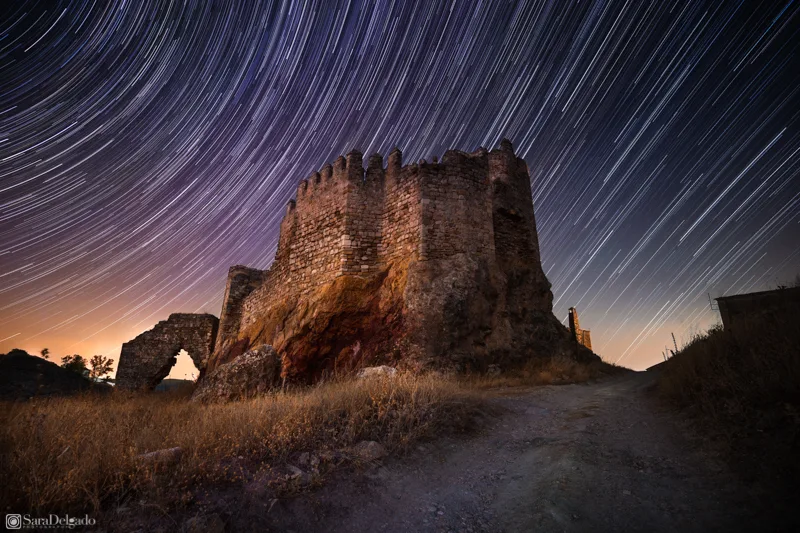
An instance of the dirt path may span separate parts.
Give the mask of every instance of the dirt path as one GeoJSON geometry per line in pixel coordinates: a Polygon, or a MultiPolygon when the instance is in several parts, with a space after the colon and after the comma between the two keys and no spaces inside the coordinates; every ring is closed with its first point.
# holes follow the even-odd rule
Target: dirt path
{"type": "Polygon", "coordinates": [[[506,393],[491,400],[502,412],[475,437],[443,440],[421,446],[416,452],[373,468],[361,475],[342,476],[315,493],[276,503],[269,512],[241,509],[236,526],[263,530],[347,532],[380,531],[409,533],[419,531],[511,532],[522,531],[737,531],[761,529],[746,492],[721,464],[695,451],[692,441],[684,436],[672,413],[662,410],[646,390],[654,376],[640,373],[615,377],[595,384],[546,387],[506,393]]]}

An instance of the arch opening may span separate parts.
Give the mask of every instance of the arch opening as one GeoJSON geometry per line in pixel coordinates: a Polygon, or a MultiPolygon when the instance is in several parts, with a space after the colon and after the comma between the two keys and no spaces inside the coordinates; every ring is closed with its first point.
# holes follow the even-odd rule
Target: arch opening
{"type": "Polygon", "coordinates": [[[200,372],[196,366],[192,357],[185,349],[181,348],[170,360],[171,366],[169,372],[155,387],[155,391],[169,391],[177,389],[192,388],[199,376],[200,372]]]}
{"type": "Polygon", "coordinates": [[[117,386],[122,389],[137,390],[152,390],[166,378],[171,379],[175,376],[183,381],[199,376],[214,348],[218,325],[218,318],[209,314],[196,314],[172,313],[167,320],[157,323],[154,328],[143,333],[123,345],[120,357],[117,374],[117,386]],[[183,358],[179,356],[188,352],[183,358]]]}

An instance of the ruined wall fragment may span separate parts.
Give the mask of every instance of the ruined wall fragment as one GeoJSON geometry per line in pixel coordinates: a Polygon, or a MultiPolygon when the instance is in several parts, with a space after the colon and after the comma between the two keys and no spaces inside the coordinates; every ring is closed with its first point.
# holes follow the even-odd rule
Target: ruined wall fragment
{"type": "Polygon", "coordinates": [[[214,348],[219,324],[217,317],[209,314],[198,314],[176,313],[170,315],[168,319],[157,323],[154,328],[139,335],[134,339],[123,344],[116,375],[116,387],[120,389],[135,390],[151,390],[168,375],[175,363],[177,354],[182,349],[188,352],[198,370],[203,370],[214,348]]]}

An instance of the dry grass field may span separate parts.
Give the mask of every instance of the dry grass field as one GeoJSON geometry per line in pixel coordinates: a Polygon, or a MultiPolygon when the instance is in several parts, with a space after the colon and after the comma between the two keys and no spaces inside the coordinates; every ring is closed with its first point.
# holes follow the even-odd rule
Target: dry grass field
{"type": "Polygon", "coordinates": [[[251,471],[268,471],[285,463],[291,455],[306,452],[318,454],[346,450],[361,441],[376,441],[391,452],[400,452],[417,440],[470,429],[483,408],[482,393],[489,388],[584,381],[608,373],[609,365],[584,366],[559,358],[535,362],[510,375],[453,378],[437,374],[361,380],[345,379],[227,404],[205,405],[188,401],[187,391],[174,393],[83,395],[65,398],[44,398],[3,405],[0,423],[0,501],[9,508],[43,512],[84,510],[97,511],[119,505],[132,497],[156,500],[166,505],[181,499],[187,490],[209,484],[242,482],[242,463],[251,471]],[[141,454],[180,447],[180,454],[146,461],[141,454]]]}
{"type": "Polygon", "coordinates": [[[393,380],[379,379],[330,383],[304,390],[275,394],[241,402],[209,406],[190,402],[185,395],[157,394],[93,396],[36,400],[6,407],[2,427],[3,469],[2,474],[3,500],[39,512],[83,508],[99,510],[104,504],[123,499],[132,492],[175,492],[194,483],[236,481],[236,473],[227,469],[226,459],[242,457],[267,466],[285,459],[292,452],[310,450],[333,450],[345,448],[363,440],[377,440],[390,449],[399,448],[420,437],[468,422],[475,402],[452,381],[423,377],[402,376],[393,380]],[[140,454],[176,447],[181,449],[180,459],[164,464],[143,462],[140,454]]]}

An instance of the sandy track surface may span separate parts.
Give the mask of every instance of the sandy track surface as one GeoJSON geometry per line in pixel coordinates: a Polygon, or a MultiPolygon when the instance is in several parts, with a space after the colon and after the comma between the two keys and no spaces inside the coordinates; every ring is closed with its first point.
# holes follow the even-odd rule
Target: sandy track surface
{"type": "Polygon", "coordinates": [[[499,392],[489,401],[497,409],[477,436],[443,439],[424,445],[401,459],[392,459],[358,473],[344,473],[316,492],[273,504],[268,513],[258,505],[244,505],[234,512],[234,528],[252,530],[350,532],[379,531],[395,532],[640,531],[747,531],[774,530],[774,516],[756,510],[752,495],[732,476],[723,464],[700,450],[673,412],[663,409],[648,390],[655,376],[648,373],[632,373],[589,384],[545,387],[499,392]]]}

